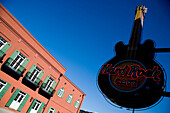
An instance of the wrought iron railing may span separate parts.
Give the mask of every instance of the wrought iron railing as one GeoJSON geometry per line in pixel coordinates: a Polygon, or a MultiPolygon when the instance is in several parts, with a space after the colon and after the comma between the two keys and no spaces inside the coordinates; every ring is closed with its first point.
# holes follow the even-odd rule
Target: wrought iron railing
{"type": "Polygon", "coordinates": [[[27,74],[25,76],[26,79],[30,82],[38,87],[40,87],[43,81],[39,78],[37,77],[33,80],[29,78],[29,76],[31,73],[32,72],[27,72],[27,74]]]}
{"type": "Polygon", "coordinates": [[[47,90],[44,86],[47,84],[45,83],[44,82],[41,86],[41,89],[47,93],[51,95],[53,95],[55,91],[56,90],[52,87],[49,87],[47,90]]]}
{"type": "Polygon", "coordinates": [[[6,62],[3,64],[9,67],[11,69],[17,73],[21,75],[23,75],[26,70],[25,67],[24,68],[21,64],[18,69],[14,69],[14,68],[10,66],[10,62],[14,61],[13,60],[12,58],[8,58],[6,62]]]}

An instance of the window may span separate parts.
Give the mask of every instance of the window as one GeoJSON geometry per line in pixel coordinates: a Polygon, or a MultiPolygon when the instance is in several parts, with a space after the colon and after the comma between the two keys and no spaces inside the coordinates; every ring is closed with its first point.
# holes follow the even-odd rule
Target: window
{"type": "Polygon", "coordinates": [[[42,89],[43,90],[49,94],[51,95],[57,82],[48,75],[47,76],[43,83],[41,87],[42,89]]]}
{"type": "Polygon", "coordinates": [[[7,41],[1,37],[0,38],[0,51],[7,43],[7,41]]]}
{"type": "Polygon", "coordinates": [[[8,83],[1,79],[0,80],[0,100],[2,98],[9,88],[10,88],[11,84],[8,83]]]}
{"type": "Polygon", "coordinates": [[[45,90],[48,92],[52,86],[54,80],[50,77],[47,81],[47,82],[44,89],[45,90]]]}
{"type": "Polygon", "coordinates": [[[41,69],[36,66],[31,74],[28,79],[33,82],[35,82],[40,74],[41,73],[41,69]]]}
{"type": "Polygon", "coordinates": [[[10,64],[9,67],[13,69],[15,71],[17,71],[20,67],[26,58],[22,53],[19,53],[13,60],[10,64]]]}
{"type": "Polygon", "coordinates": [[[16,111],[21,111],[23,107],[27,101],[30,96],[31,95],[29,95],[22,91],[18,89],[17,89],[12,96],[6,105],[8,107],[11,109],[18,110],[16,111]]]}
{"type": "Polygon", "coordinates": [[[7,84],[6,82],[0,79],[0,92],[2,92],[2,91],[7,84]]]}
{"type": "Polygon", "coordinates": [[[37,113],[37,112],[39,109],[41,105],[41,101],[37,100],[36,100],[30,112],[31,113],[37,113]]]}
{"type": "Polygon", "coordinates": [[[40,113],[42,110],[45,104],[45,103],[42,102],[36,99],[35,98],[27,112],[28,113],[40,113]]]}
{"type": "Polygon", "coordinates": [[[62,98],[64,95],[64,88],[62,88],[58,90],[57,95],[62,98]]]}
{"type": "Polygon", "coordinates": [[[29,59],[27,58],[21,53],[17,50],[13,52],[13,53],[2,66],[1,68],[2,70],[3,71],[14,78],[18,80],[19,80],[20,77],[23,76],[23,72],[26,70],[25,67],[28,63],[29,61],[29,59]]]}
{"type": "Polygon", "coordinates": [[[0,57],[2,57],[7,50],[11,47],[11,44],[4,39],[0,36],[0,57]]]}
{"type": "Polygon", "coordinates": [[[68,96],[66,100],[68,103],[71,103],[73,99],[72,94],[68,95],[68,96]]]}
{"type": "Polygon", "coordinates": [[[39,90],[39,94],[40,94],[45,97],[49,99],[52,97],[55,91],[54,87],[56,86],[57,81],[56,81],[48,75],[47,76],[44,81],[39,90]]]}
{"type": "Polygon", "coordinates": [[[39,67],[34,64],[32,66],[26,74],[23,80],[23,83],[29,87],[30,85],[30,88],[34,88],[32,89],[37,90],[35,89],[39,87],[39,83],[43,75],[44,75],[44,71],[42,71],[39,67]]]}
{"type": "Polygon", "coordinates": [[[22,92],[21,90],[14,99],[10,106],[8,107],[15,110],[17,110],[18,109],[23,100],[26,96],[26,93],[22,92]]]}
{"type": "Polygon", "coordinates": [[[55,113],[56,111],[54,108],[50,107],[47,113],[55,113]]]}
{"type": "Polygon", "coordinates": [[[74,105],[77,109],[78,108],[80,103],[79,100],[77,100],[74,105]]]}

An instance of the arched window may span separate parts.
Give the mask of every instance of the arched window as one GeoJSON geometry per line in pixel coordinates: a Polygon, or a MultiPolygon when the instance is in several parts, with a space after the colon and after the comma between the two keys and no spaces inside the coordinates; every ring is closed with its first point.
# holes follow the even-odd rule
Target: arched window
{"type": "Polygon", "coordinates": [[[74,105],[77,109],[78,108],[80,104],[80,102],[81,101],[77,100],[74,105]]]}
{"type": "Polygon", "coordinates": [[[66,100],[68,103],[71,103],[73,99],[72,94],[68,95],[68,96],[66,100]]]}
{"type": "Polygon", "coordinates": [[[64,93],[64,88],[62,88],[58,90],[57,95],[62,98],[63,97],[65,92],[64,93]]]}
{"type": "Polygon", "coordinates": [[[52,108],[51,106],[47,112],[48,113],[56,113],[56,109],[52,108]]]}

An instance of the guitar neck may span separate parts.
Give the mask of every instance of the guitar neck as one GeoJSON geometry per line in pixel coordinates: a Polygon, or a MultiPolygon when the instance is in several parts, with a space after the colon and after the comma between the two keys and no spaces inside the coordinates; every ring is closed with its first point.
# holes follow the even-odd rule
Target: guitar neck
{"type": "Polygon", "coordinates": [[[145,6],[143,5],[139,6],[138,6],[136,10],[136,13],[133,27],[130,40],[129,41],[129,47],[130,49],[134,49],[137,48],[137,47],[140,43],[142,30],[143,26],[143,21],[145,16],[146,10],[145,6]]]}

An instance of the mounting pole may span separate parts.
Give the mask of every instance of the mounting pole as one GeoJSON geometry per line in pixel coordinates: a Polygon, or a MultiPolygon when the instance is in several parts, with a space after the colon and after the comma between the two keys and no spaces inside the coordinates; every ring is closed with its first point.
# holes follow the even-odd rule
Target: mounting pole
{"type": "Polygon", "coordinates": [[[136,112],[135,111],[134,107],[132,113],[136,112]]]}

